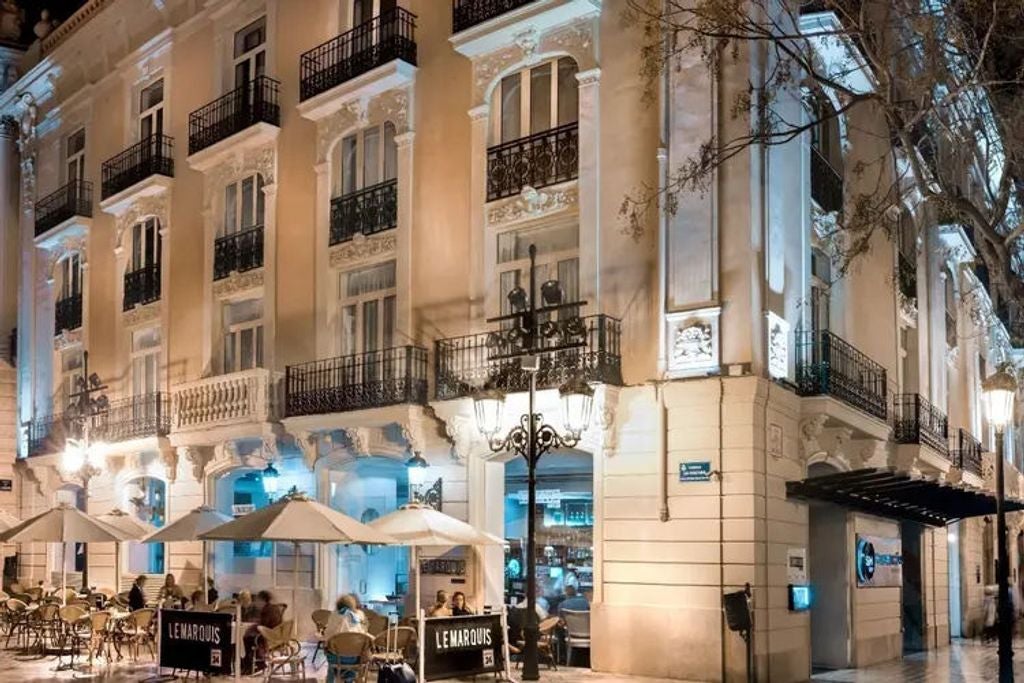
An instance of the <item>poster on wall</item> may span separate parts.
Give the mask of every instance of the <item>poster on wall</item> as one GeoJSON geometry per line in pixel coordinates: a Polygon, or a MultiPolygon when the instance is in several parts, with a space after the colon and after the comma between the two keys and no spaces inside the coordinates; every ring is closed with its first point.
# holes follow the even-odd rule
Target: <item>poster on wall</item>
{"type": "Polygon", "coordinates": [[[902,548],[900,538],[856,534],[855,563],[857,587],[902,587],[902,548]]]}

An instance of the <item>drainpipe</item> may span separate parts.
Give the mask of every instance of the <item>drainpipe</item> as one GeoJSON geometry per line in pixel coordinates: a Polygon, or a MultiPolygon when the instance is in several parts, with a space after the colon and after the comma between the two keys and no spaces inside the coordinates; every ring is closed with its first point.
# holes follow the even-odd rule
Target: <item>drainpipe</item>
{"type": "Polygon", "coordinates": [[[659,478],[659,498],[660,502],[659,513],[660,522],[666,522],[670,519],[668,500],[668,457],[667,436],[668,426],[667,411],[664,398],[664,385],[661,381],[654,385],[656,397],[658,414],[658,448],[659,478]]]}

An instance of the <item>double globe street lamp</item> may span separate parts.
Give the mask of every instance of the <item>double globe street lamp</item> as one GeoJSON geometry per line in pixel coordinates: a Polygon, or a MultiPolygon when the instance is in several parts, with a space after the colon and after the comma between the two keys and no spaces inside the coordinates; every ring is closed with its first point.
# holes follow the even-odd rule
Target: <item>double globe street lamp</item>
{"type": "MultiPolygon", "coordinates": [[[[486,387],[474,395],[474,409],[477,426],[493,452],[512,452],[525,459],[528,470],[526,594],[522,680],[539,680],[538,654],[539,622],[536,606],[536,472],[539,459],[551,450],[575,447],[590,423],[594,391],[577,373],[579,357],[574,350],[585,347],[587,329],[577,313],[586,301],[563,302],[562,285],[556,280],[548,280],[541,285],[541,306],[536,304],[536,248],[531,244],[530,249],[529,291],[516,287],[507,295],[512,313],[486,320],[490,323],[502,323],[503,329],[489,334],[489,362],[517,361],[518,365],[505,366],[492,380],[497,384],[515,385],[525,371],[528,378],[528,408],[517,424],[504,434],[505,393],[497,386],[486,387]],[[542,371],[542,356],[563,355],[558,365],[571,373],[559,390],[564,428],[562,433],[544,421],[544,416],[535,410],[537,374],[542,371]]],[[[553,364],[548,363],[545,373],[553,369],[553,364]]]]}
{"type": "Polygon", "coordinates": [[[998,633],[998,663],[1000,683],[1013,683],[1013,657],[1012,646],[1014,622],[1009,587],[1008,537],[1006,519],[1005,500],[1004,433],[1006,426],[1013,423],[1015,397],[1018,387],[1017,379],[1005,363],[997,371],[982,382],[982,392],[988,420],[995,430],[996,454],[995,462],[996,484],[997,550],[997,573],[998,595],[997,609],[998,633]]]}

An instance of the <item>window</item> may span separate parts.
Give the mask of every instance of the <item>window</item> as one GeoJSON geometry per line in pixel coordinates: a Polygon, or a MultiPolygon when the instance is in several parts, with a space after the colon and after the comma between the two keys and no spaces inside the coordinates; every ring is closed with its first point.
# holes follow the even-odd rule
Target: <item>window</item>
{"type": "Polygon", "coordinates": [[[144,140],[154,135],[158,136],[163,133],[164,97],[163,80],[159,79],[150,85],[142,89],[140,93],[139,116],[139,132],[140,140],[144,140]]]}
{"type": "MultiPolygon", "coordinates": [[[[512,312],[507,296],[517,285],[528,289],[529,265],[529,245],[534,244],[537,250],[536,260],[538,296],[540,284],[548,280],[558,280],[562,286],[563,300],[567,302],[579,299],[578,224],[574,221],[501,233],[497,237],[497,261],[499,273],[499,283],[500,311],[502,315],[512,312]]],[[[564,308],[559,315],[570,316],[579,312],[564,308]]]]}
{"type": "Polygon", "coordinates": [[[131,370],[132,396],[139,397],[155,394],[160,391],[159,375],[161,335],[158,327],[152,327],[132,332],[131,370]]]}
{"type": "Polygon", "coordinates": [[[65,412],[73,403],[73,397],[80,389],[78,385],[80,379],[83,375],[83,356],[81,348],[65,349],[61,354],[61,372],[60,405],[65,412]]]}
{"type": "Polygon", "coordinates": [[[818,152],[831,167],[838,172],[842,167],[842,158],[841,135],[838,115],[829,100],[822,95],[811,99],[812,118],[818,123],[811,127],[811,144],[813,149],[818,152]]]}
{"type": "Polygon", "coordinates": [[[957,305],[954,281],[952,273],[946,273],[944,281],[945,319],[945,329],[947,346],[954,349],[957,345],[957,305]]]}
{"type": "Polygon", "coordinates": [[[266,64],[266,17],[261,17],[236,33],[234,39],[234,48],[233,52],[234,64],[235,88],[242,87],[254,79],[265,74],[266,64]]]}
{"type": "Polygon", "coordinates": [[[156,218],[151,217],[134,225],[132,235],[132,247],[131,270],[136,271],[146,268],[159,268],[161,252],[161,240],[158,222],[156,218]]]}
{"type": "MultiPolygon", "coordinates": [[[[120,507],[132,519],[159,529],[166,523],[166,484],[161,480],[151,477],[139,477],[128,482],[122,490],[123,501],[120,507]]],[[[165,548],[164,543],[143,543],[131,541],[126,544],[126,561],[128,572],[134,574],[146,573],[151,574],[164,574],[165,548]]]]}
{"type": "Polygon", "coordinates": [[[67,175],[66,180],[69,183],[85,179],[85,154],[86,136],[85,129],[83,128],[78,130],[69,136],[66,141],[66,165],[67,175]]]}
{"type": "Polygon", "coordinates": [[[347,355],[377,351],[394,347],[396,319],[395,261],[388,261],[380,264],[341,273],[340,280],[340,354],[347,355]]]}
{"type": "Polygon", "coordinates": [[[346,137],[341,141],[334,177],[333,197],[344,196],[361,189],[371,187],[380,183],[393,180],[397,177],[397,147],[395,141],[395,126],[387,121],[381,126],[366,129],[360,132],[346,137]]]}
{"type": "Polygon", "coordinates": [[[577,65],[571,58],[565,57],[544,62],[539,65],[504,77],[498,87],[497,95],[494,100],[497,110],[493,119],[495,127],[492,131],[493,144],[512,141],[533,134],[576,122],[578,118],[578,100],[577,65]]]}
{"type": "Polygon", "coordinates": [[[831,275],[831,262],[829,257],[824,251],[814,248],[811,253],[811,283],[810,322],[812,331],[817,332],[828,330],[830,326],[830,297],[831,275]]]}
{"type": "Polygon", "coordinates": [[[263,328],[262,321],[263,309],[261,300],[254,299],[224,305],[223,372],[229,373],[263,366],[263,328]]]}
{"type": "Polygon", "coordinates": [[[80,256],[77,252],[63,259],[59,262],[57,276],[59,291],[58,299],[67,299],[82,294],[82,274],[80,262],[80,256]]]}
{"type": "Polygon", "coordinates": [[[256,174],[226,186],[224,197],[224,218],[220,236],[230,235],[264,225],[265,209],[264,182],[261,175],[256,174]]]}

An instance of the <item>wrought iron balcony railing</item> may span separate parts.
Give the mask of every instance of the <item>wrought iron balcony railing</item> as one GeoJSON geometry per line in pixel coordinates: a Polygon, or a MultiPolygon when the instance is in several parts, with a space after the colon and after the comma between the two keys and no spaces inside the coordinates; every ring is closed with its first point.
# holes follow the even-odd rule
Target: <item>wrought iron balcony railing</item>
{"type": "Polygon", "coordinates": [[[116,442],[156,436],[165,436],[170,432],[170,396],[163,392],[155,392],[111,401],[108,410],[95,418],[95,437],[108,442],[116,442]]]}
{"type": "Polygon", "coordinates": [[[949,441],[950,459],[953,465],[963,471],[972,473],[980,477],[982,476],[982,457],[983,449],[981,444],[970,432],[960,427],[955,432],[951,433],[949,441]]]}
{"type": "Polygon", "coordinates": [[[416,15],[398,6],[300,55],[300,100],[306,100],[391,61],[399,59],[415,66],[417,62],[417,48],[415,40],[415,25],[416,15]]]}
{"type": "MultiPolygon", "coordinates": [[[[526,391],[529,386],[529,374],[521,368],[520,361],[515,358],[491,359],[497,356],[507,356],[508,349],[494,347],[495,338],[492,332],[438,340],[435,343],[435,394],[438,401],[468,396],[485,385],[508,392],[526,391]]],[[[540,368],[536,377],[538,389],[546,389],[558,387],[571,377],[580,376],[588,382],[600,382],[616,385],[622,385],[621,360],[621,322],[605,314],[583,317],[585,346],[540,355],[540,368]]],[[[551,346],[559,345],[557,340],[551,340],[551,346]]]]}
{"type": "Polygon", "coordinates": [[[457,33],[482,23],[532,2],[534,0],[452,0],[452,32],[457,33]]]}
{"type": "Polygon", "coordinates": [[[27,440],[27,450],[26,455],[30,456],[46,453],[53,453],[62,451],[67,437],[80,438],[81,434],[80,423],[65,420],[65,416],[61,412],[38,417],[24,424],[27,440]]]}
{"type": "Polygon", "coordinates": [[[74,216],[92,217],[92,183],[84,180],[73,180],[38,201],[35,206],[35,236],[39,236],[74,216]]]}
{"type": "Polygon", "coordinates": [[[518,194],[526,186],[539,188],[578,178],[578,124],[575,122],[491,147],[488,151],[487,201],[491,201],[518,194]]]}
{"type": "Polygon", "coordinates": [[[175,431],[198,430],[233,424],[255,422],[266,422],[277,419],[280,402],[281,374],[262,368],[256,368],[224,375],[205,378],[179,385],[174,392],[174,415],[173,422],[175,431]]]}
{"type": "Polygon", "coordinates": [[[334,245],[351,239],[357,234],[370,235],[394,228],[397,224],[397,180],[393,179],[348,194],[331,200],[329,245],[334,245]]]}
{"type": "Polygon", "coordinates": [[[151,264],[126,273],[124,277],[124,289],[123,310],[127,311],[138,305],[144,305],[159,300],[161,295],[161,270],[159,264],[151,264]]]}
{"type": "Polygon", "coordinates": [[[128,148],[119,154],[103,163],[101,170],[101,197],[106,199],[153,175],[174,176],[173,146],[173,138],[165,135],[151,135],[128,148]]]}
{"type": "Polygon", "coordinates": [[[260,76],[189,114],[189,155],[194,154],[247,128],[261,122],[276,126],[280,126],[280,110],[278,96],[279,82],[266,76],[260,76]]]}
{"type": "Polygon", "coordinates": [[[948,454],[948,420],[946,415],[920,394],[894,394],[893,401],[893,439],[898,444],[917,444],[926,445],[943,454],[948,454]]]}
{"type": "Polygon", "coordinates": [[[817,149],[811,147],[811,196],[825,212],[841,211],[843,203],[843,179],[839,174],[817,149]]]}
{"type": "Polygon", "coordinates": [[[82,324],[82,313],[83,299],[82,294],[78,293],[62,298],[56,301],[55,305],[54,318],[55,322],[54,329],[54,334],[58,335],[65,330],[71,331],[80,328],[82,324]]]}
{"type": "Polygon", "coordinates": [[[797,389],[800,396],[830,395],[884,421],[887,417],[887,374],[884,368],[841,338],[828,331],[798,332],[797,355],[797,389]]]}
{"type": "Polygon", "coordinates": [[[262,267],[264,260],[264,226],[256,226],[242,231],[219,237],[214,242],[214,268],[213,279],[218,280],[228,277],[231,272],[244,272],[262,267]]]}
{"type": "Polygon", "coordinates": [[[897,278],[900,293],[906,298],[916,300],[917,296],[917,278],[916,267],[911,258],[900,252],[897,259],[897,278]]]}
{"type": "Polygon", "coordinates": [[[402,346],[375,351],[310,362],[286,367],[285,379],[285,413],[288,417],[317,414],[344,412],[406,403],[423,404],[427,398],[427,350],[416,346],[402,346]]]}

